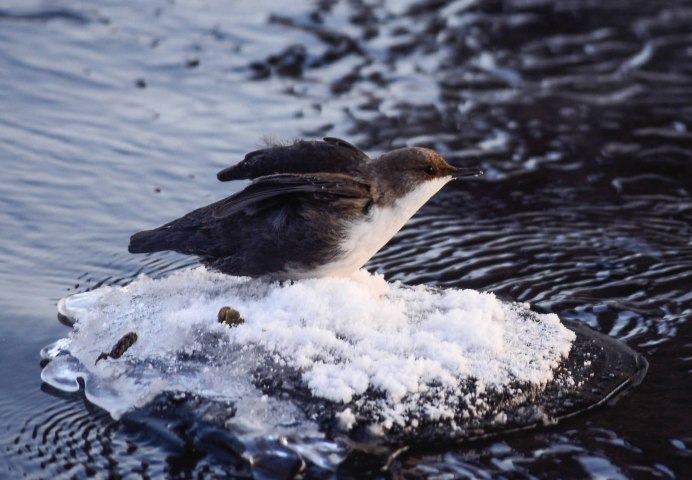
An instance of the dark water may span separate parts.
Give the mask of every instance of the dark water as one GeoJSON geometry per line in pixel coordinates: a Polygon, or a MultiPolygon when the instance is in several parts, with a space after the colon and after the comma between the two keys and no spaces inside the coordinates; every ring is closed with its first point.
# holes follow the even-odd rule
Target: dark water
{"type": "Polygon", "coordinates": [[[141,272],[158,277],[195,261],[175,254],[133,257],[125,251],[130,233],[162,222],[241,188],[215,182],[214,172],[238,160],[268,133],[285,139],[327,135],[344,137],[373,154],[403,145],[433,146],[456,164],[483,167],[486,176],[445,188],[368,266],[407,283],[476,288],[584,322],[633,346],[647,357],[651,367],[644,383],[613,407],[600,409],[546,430],[479,444],[409,451],[396,458],[385,470],[371,458],[351,457],[340,473],[357,478],[376,475],[404,478],[686,478],[691,472],[692,239],[692,2],[542,0],[433,2],[291,2],[290,8],[278,3],[74,1],[58,5],[28,0],[0,4],[0,299],[1,443],[0,478],[217,478],[248,471],[203,455],[178,455],[143,433],[126,428],[76,396],[63,395],[40,386],[38,350],[66,333],[55,317],[55,302],[64,295],[103,284],[125,284],[141,272]]]}

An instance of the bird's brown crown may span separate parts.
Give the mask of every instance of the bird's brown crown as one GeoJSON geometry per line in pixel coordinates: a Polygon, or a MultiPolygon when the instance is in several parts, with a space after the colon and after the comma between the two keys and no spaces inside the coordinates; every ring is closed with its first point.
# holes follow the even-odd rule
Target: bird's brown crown
{"type": "Polygon", "coordinates": [[[388,196],[392,199],[402,196],[409,192],[424,182],[449,177],[454,174],[456,168],[448,164],[441,155],[432,150],[419,147],[411,147],[394,150],[384,154],[370,164],[377,170],[375,174],[381,192],[388,192],[388,196]]]}

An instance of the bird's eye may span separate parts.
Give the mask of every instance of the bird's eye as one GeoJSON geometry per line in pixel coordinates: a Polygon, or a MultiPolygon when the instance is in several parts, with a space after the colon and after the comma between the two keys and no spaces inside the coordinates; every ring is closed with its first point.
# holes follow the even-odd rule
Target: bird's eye
{"type": "Polygon", "coordinates": [[[429,175],[434,175],[435,173],[435,168],[432,166],[428,166],[425,168],[425,172],[429,175]]]}

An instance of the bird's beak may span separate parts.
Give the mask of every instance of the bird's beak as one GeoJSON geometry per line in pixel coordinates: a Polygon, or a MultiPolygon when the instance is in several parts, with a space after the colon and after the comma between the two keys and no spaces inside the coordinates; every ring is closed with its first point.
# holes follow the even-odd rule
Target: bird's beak
{"type": "Polygon", "coordinates": [[[454,167],[450,166],[450,174],[453,179],[458,179],[464,177],[473,177],[482,175],[484,173],[482,170],[474,168],[464,168],[454,167]]]}

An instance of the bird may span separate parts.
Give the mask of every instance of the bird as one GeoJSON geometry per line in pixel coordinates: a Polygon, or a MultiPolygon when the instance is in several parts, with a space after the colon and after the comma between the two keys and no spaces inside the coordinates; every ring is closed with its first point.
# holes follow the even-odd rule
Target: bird
{"type": "Polygon", "coordinates": [[[358,270],[395,235],[418,210],[450,180],[483,174],[476,168],[454,168],[436,151],[420,147],[399,148],[372,159],[350,142],[332,137],[319,140],[298,140],[290,144],[276,144],[248,153],[242,161],[217,173],[219,181],[250,180],[250,184],[240,192],[191,212],[158,228],[138,232],[131,236],[128,250],[132,253],[146,253],[169,250],[198,256],[203,264],[229,275],[291,280],[327,277],[348,277],[358,270]]]}

